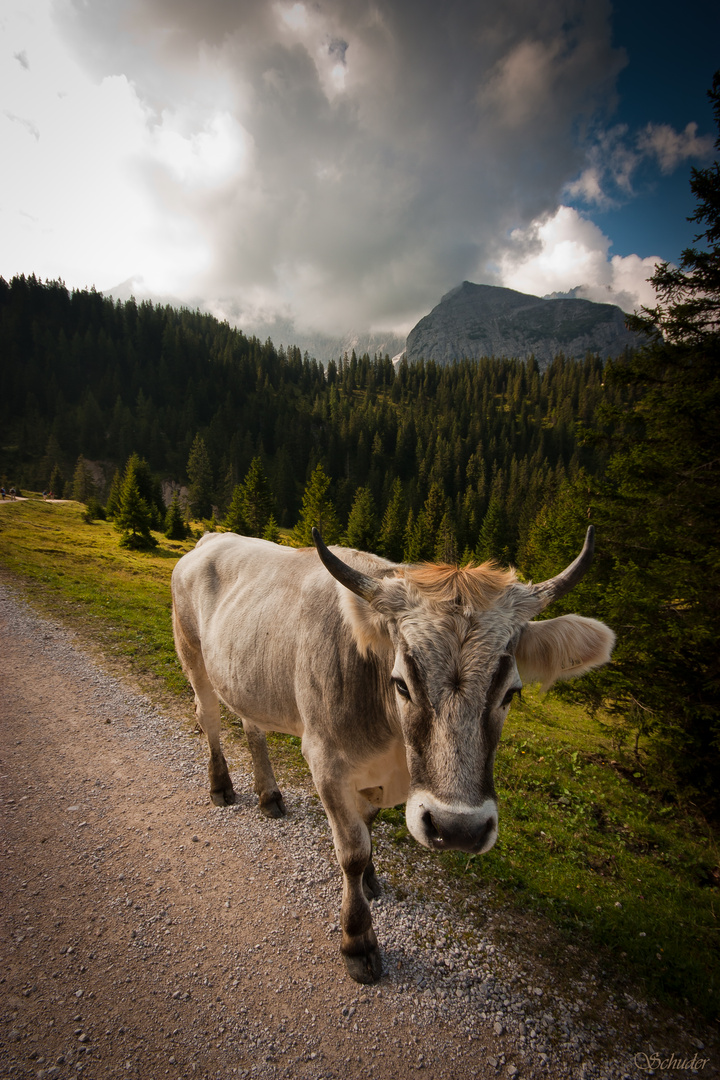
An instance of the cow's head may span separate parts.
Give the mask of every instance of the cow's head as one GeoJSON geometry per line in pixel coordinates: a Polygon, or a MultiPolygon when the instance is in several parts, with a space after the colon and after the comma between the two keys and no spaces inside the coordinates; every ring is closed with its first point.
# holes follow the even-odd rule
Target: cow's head
{"type": "Polygon", "coordinates": [[[411,784],[406,809],[407,826],[414,837],[428,848],[484,852],[492,848],[497,835],[498,813],[493,777],[495,753],[511,702],[525,681],[541,681],[546,688],[558,679],[574,677],[608,661],[614,644],[614,633],[597,620],[571,615],[532,623],[531,619],[580,581],[592,560],[594,539],[591,525],[580,556],[557,577],[536,585],[519,583],[513,570],[502,570],[490,564],[464,569],[448,566],[388,566],[372,577],[348,565],[326,548],[318,532],[313,530],[314,543],[327,570],[353,594],[350,615],[358,644],[383,656],[394,654],[390,681],[406,749],[411,784]]]}

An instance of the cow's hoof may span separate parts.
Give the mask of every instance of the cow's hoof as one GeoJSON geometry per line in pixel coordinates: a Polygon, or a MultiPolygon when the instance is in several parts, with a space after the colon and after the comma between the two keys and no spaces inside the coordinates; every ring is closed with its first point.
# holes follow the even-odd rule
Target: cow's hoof
{"type": "Polygon", "coordinates": [[[211,800],[214,805],[219,806],[232,805],[235,801],[235,793],[233,787],[232,786],[221,790],[211,791],[210,794],[211,800]]]}
{"type": "Polygon", "coordinates": [[[276,791],[274,797],[259,801],[259,808],[261,813],[266,817],[272,819],[277,819],[286,816],[287,811],[281,793],[276,791]]]}
{"type": "Polygon", "coordinates": [[[373,984],[380,980],[382,972],[382,961],[380,949],[376,947],[369,952],[357,955],[342,954],[349,975],[354,981],[364,984],[373,984]]]}
{"type": "Polygon", "coordinates": [[[367,868],[364,874],[362,883],[364,894],[367,900],[371,900],[379,897],[382,893],[382,888],[373,868],[367,868]]]}

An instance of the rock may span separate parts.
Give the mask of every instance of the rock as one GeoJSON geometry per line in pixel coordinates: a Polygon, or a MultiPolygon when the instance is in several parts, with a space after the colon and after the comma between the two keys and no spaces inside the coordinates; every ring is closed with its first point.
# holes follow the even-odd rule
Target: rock
{"type": "Polygon", "coordinates": [[[619,307],[572,297],[542,298],[499,287],[474,284],[466,281],[445,295],[437,306],[414,327],[408,336],[405,350],[409,363],[424,358],[445,365],[457,359],[502,356],[525,359],[532,353],[543,370],[559,352],[570,357],[583,358],[587,351],[600,353],[603,358],[622,354],[625,348],[641,345],[643,338],[625,328],[625,315],[619,307]]]}

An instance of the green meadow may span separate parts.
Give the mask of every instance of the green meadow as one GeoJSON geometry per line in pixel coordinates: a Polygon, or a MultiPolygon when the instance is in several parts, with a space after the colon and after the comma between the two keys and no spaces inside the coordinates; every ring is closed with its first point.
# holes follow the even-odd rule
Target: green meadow
{"type": "MultiPolygon", "coordinates": [[[[662,800],[644,785],[642,773],[633,767],[633,757],[611,749],[599,724],[578,707],[529,687],[512,707],[498,754],[495,772],[501,813],[501,839],[487,856],[468,856],[456,853],[427,856],[440,861],[461,897],[482,892],[491,904],[509,913],[540,915],[562,939],[599,957],[610,979],[629,993],[642,992],[682,1012],[690,1008],[710,1019],[717,1017],[720,1003],[720,946],[717,939],[720,904],[717,836],[691,805],[662,800]]],[[[175,562],[195,541],[173,542],[156,533],[160,546],[148,553],[121,549],[115,527],[105,522],[86,523],[80,503],[48,503],[34,498],[0,505],[0,563],[35,606],[68,623],[110,655],[126,661],[132,673],[173,695],[185,696],[191,716],[190,691],[173,650],[169,580],[175,562]]],[[[271,738],[273,751],[295,778],[306,776],[297,741],[278,736],[271,738]]],[[[403,851],[415,846],[406,830],[402,810],[382,811],[387,836],[403,851]]],[[[227,736],[241,738],[236,725],[229,724],[227,736]]]]}

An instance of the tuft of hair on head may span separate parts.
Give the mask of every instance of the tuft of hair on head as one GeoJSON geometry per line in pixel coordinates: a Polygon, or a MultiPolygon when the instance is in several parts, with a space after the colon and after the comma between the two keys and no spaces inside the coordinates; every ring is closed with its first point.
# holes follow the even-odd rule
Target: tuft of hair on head
{"type": "Polygon", "coordinates": [[[514,569],[503,569],[490,560],[479,565],[470,564],[464,567],[445,563],[424,563],[401,567],[401,575],[419,591],[422,596],[437,604],[456,604],[470,610],[488,610],[494,606],[504,591],[518,581],[514,569]]]}

